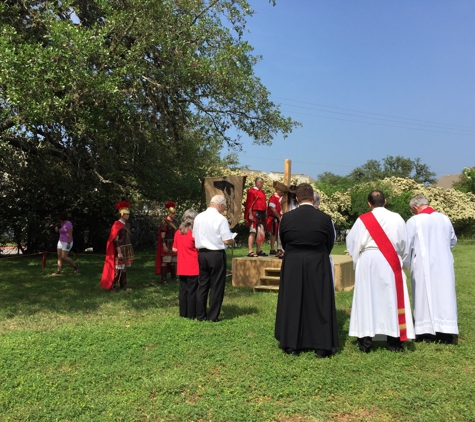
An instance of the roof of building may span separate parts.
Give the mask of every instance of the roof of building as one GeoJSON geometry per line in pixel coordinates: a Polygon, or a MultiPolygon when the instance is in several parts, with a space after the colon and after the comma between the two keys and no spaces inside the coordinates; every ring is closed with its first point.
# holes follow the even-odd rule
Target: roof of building
{"type": "Polygon", "coordinates": [[[448,175],[444,175],[440,177],[437,181],[434,186],[436,187],[440,187],[445,189],[449,189],[453,187],[453,184],[459,181],[461,175],[459,174],[452,174],[448,175]]]}

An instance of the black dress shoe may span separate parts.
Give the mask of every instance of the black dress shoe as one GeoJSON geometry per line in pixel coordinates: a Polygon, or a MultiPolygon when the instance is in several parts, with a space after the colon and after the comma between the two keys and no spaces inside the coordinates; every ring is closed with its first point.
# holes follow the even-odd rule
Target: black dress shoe
{"type": "Polygon", "coordinates": [[[431,334],[417,334],[416,337],[415,341],[417,342],[421,342],[423,341],[426,343],[431,343],[436,341],[436,336],[431,334]]]}
{"type": "Polygon", "coordinates": [[[444,344],[453,344],[454,337],[452,334],[448,334],[439,332],[436,332],[436,341],[441,343],[444,344]]]}
{"type": "Polygon", "coordinates": [[[219,322],[223,321],[219,318],[215,318],[217,319],[211,320],[211,322],[219,322]]]}
{"type": "Polygon", "coordinates": [[[369,353],[371,352],[372,344],[372,338],[368,336],[365,337],[357,338],[357,343],[359,350],[365,353],[369,353]]]}
{"type": "Polygon", "coordinates": [[[283,350],[286,354],[294,356],[299,356],[299,351],[291,348],[284,348],[283,350]]]}
{"type": "MultiPolygon", "coordinates": [[[[317,358],[321,359],[324,358],[328,358],[334,355],[333,350],[317,349],[315,352],[317,358]]],[[[336,351],[335,352],[336,354],[336,351]]]]}
{"type": "Polygon", "coordinates": [[[398,337],[387,336],[387,350],[391,351],[392,352],[403,352],[404,350],[402,342],[398,337]]]}

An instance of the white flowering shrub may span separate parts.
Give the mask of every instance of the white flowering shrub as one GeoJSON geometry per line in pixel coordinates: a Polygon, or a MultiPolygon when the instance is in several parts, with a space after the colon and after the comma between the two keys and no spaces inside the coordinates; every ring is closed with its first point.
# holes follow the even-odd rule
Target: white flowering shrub
{"type": "Polygon", "coordinates": [[[379,189],[383,191],[388,201],[388,209],[399,213],[407,220],[411,215],[410,213],[409,202],[414,195],[421,194],[427,197],[432,207],[437,211],[446,214],[450,219],[458,235],[462,235],[472,233],[475,227],[475,196],[471,193],[464,193],[454,189],[446,189],[437,187],[425,186],[407,178],[390,177],[379,181],[364,183],[356,185],[348,191],[352,199],[352,211],[350,214],[350,219],[368,210],[367,204],[364,204],[363,209],[358,209],[357,203],[360,202],[366,203],[366,197],[372,189],[379,189]]]}
{"type": "MultiPolygon", "coordinates": [[[[384,192],[388,202],[387,208],[392,211],[397,212],[407,220],[412,215],[409,206],[410,199],[417,194],[424,194],[429,200],[431,205],[435,210],[445,214],[450,218],[458,236],[475,234],[475,195],[471,193],[465,193],[458,190],[424,186],[408,178],[391,177],[386,179],[356,184],[345,192],[334,192],[329,195],[325,192],[314,187],[321,197],[321,201],[319,209],[329,215],[334,222],[337,230],[350,228],[359,215],[370,210],[367,204],[367,196],[374,189],[379,189],[384,192]]],[[[245,192],[254,185],[255,177],[262,177],[264,181],[264,190],[268,199],[274,193],[273,182],[265,173],[254,172],[248,173],[244,189],[243,204],[246,199],[245,192]]],[[[223,169],[221,175],[225,176],[234,175],[242,175],[242,171],[238,170],[223,169]]],[[[292,184],[297,184],[297,180],[292,180],[292,184]]]]}
{"type": "Polygon", "coordinates": [[[317,190],[321,197],[321,200],[319,208],[321,211],[329,215],[332,219],[337,229],[347,228],[348,216],[348,212],[351,208],[351,198],[348,193],[336,192],[332,193],[330,197],[325,193],[319,190],[317,190]]]}

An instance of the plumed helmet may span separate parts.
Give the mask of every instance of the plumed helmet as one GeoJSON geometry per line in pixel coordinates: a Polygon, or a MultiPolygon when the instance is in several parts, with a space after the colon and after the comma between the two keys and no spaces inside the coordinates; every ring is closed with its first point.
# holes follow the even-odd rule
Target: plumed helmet
{"type": "Polygon", "coordinates": [[[176,204],[172,201],[167,201],[165,204],[165,208],[167,209],[168,213],[175,213],[176,204]]]}
{"type": "Polygon", "coordinates": [[[119,202],[115,205],[115,209],[119,212],[120,215],[126,214],[130,214],[129,208],[130,206],[130,202],[124,200],[119,202]]]}

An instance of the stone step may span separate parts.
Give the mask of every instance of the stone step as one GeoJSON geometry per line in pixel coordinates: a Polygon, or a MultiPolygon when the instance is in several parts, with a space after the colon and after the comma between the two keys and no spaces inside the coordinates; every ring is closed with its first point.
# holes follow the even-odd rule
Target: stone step
{"type": "Polygon", "coordinates": [[[261,276],[259,279],[259,284],[257,285],[274,285],[279,286],[280,282],[280,276],[272,276],[264,275],[266,276],[261,276]]]}
{"type": "Polygon", "coordinates": [[[279,289],[279,286],[277,285],[258,285],[253,288],[254,292],[261,291],[276,291],[276,293],[279,289]]]}

